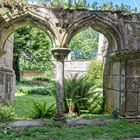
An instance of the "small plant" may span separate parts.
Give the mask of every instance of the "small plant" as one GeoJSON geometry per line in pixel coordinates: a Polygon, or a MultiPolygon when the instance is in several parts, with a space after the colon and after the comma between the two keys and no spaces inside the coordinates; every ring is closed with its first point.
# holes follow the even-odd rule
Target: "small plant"
{"type": "Polygon", "coordinates": [[[119,114],[117,110],[113,110],[112,113],[112,117],[115,119],[117,119],[119,114]]]}
{"type": "Polygon", "coordinates": [[[3,102],[5,103],[0,104],[0,122],[5,122],[10,121],[14,119],[15,114],[12,104],[8,102],[3,102]]]}
{"type": "Polygon", "coordinates": [[[55,109],[55,105],[54,104],[48,107],[47,108],[47,103],[46,102],[42,103],[40,103],[33,101],[33,105],[34,111],[35,115],[34,113],[34,118],[48,118],[52,117],[53,113],[54,115],[55,109]]]}

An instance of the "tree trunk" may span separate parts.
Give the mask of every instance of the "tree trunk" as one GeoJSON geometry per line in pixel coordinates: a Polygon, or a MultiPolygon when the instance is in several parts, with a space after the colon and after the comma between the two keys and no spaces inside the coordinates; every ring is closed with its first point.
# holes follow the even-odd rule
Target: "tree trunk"
{"type": "Polygon", "coordinates": [[[20,67],[19,63],[20,59],[20,55],[15,55],[13,59],[13,68],[15,72],[16,77],[16,81],[20,82],[20,67]]]}

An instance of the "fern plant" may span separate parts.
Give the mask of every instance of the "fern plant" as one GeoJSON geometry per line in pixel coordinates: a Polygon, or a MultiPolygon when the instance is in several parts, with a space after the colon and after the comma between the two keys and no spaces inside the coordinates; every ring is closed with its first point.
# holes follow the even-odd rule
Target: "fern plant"
{"type": "Polygon", "coordinates": [[[65,79],[64,84],[64,101],[65,109],[66,113],[77,113],[79,116],[82,113],[88,112],[91,113],[99,113],[101,111],[102,107],[103,98],[102,94],[102,90],[96,87],[93,83],[89,82],[88,81],[85,76],[81,77],[76,74],[76,75],[72,77],[72,76],[65,79]]]}
{"type": "Polygon", "coordinates": [[[53,113],[54,115],[55,109],[55,104],[50,105],[52,106],[47,107],[47,103],[46,102],[42,103],[40,103],[33,101],[34,115],[33,117],[36,118],[48,118],[52,117],[53,113]]]}

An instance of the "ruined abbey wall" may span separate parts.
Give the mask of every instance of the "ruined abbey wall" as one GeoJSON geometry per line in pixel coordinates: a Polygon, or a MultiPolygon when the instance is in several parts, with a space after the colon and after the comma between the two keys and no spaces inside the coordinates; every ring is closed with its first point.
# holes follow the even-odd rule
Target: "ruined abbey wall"
{"type": "Polygon", "coordinates": [[[1,102],[3,100],[12,100],[14,99],[15,89],[15,75],[13,69],[13,36],[14,35],[10,36],[6,42],[5,46],[5,50],[6,52],[0,59],[0,98],[1,102]]]}
{"type": "MultiPolygon", "coordinates": [[[[57,61],[57,108],[57,114],[63,117],[63,90],[64,86],[63,82],[64,76],[64,57],[65,59],[70,51],[68,47],[71,40],[76,34],[86,28],[90,27],[99,32],[105,35],[109,43],[105,50],[104,55],[105,60],[104,71],[104,76],[103,87],[105,106],[105,110],[110,112],[114,110],[122,117],[131,118],[140,118],[140,72],[139,74],[140,68],[140,14],[128,14],[121,11],[93,11],[80,9],[74,10],[59,8],[49,9],[43,6],[38,6],[26,5],[22,7],[15,5],[14,10],[10,11],[4,15],[0,15],[0,56],[4,55],[5,51],[5,42],[12,33],[17,29],[24,25],[31,24],[46,32],[50,37],[55,48],[52,52],[57,61]]],[[[10,88],[5,88],[8,89],[7,93],[3,92],[4,90],[3,85],[10,87],[12,84],[11,80],[10,71],[3,70],[1,75],[0,94],[0,98],[5,98],[13,97],[9,94],[10,88]],[[6,76],[6,78],[2,77],[6,76]]],[[[9,61],[7,65],[11,64],[9,61]]]]}

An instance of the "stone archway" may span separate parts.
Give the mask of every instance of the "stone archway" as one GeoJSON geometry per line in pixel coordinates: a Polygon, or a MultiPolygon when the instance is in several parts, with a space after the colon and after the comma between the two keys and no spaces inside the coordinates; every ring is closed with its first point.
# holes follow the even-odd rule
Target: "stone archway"
{"type": "MultiPolygon", "coordinates": [[[[105,70],[104,71],[103,86],[104,92],[103,90],[104,96],[104,102],[105,106],[104,110],[108,112],[113,112],[111,111],[115,110],[120,113],[121,107],[119,106],[120,104],[120,85],[121,87],[120,79],[120,75],[119,71],[115,73],[117,70],[113,69],[109,75],[107,69],[106,71],[106,66],[111,63],[109,59],[111,55],[115,52],[121,50],[119,49],[123,48],[124,43],[122,39],[123,38],[121,33],[120,31],[112,21],[111,23],[111,17],[107,15],[107,17],[106,18],[106,13],[100,12],[96,13],[87,11],[87,14],[84,10],[85,15],[80,18],[81,19],[76,18],[76,20],[70,27],[67,32],[66,36],[66,44],[69,44],[70,40],[78,33],[84,29],[91,27],[93,29],[103,34],[104,34],[108,41],[108,46],[105,50],[104,63],[105,70]],[[115,78],[115,82],[109,81],[108,80],[110,79],[114,81],[114,77],[115,78]],[[90,15],[87,17],[88,13],[90,15]],[[116,81],[118,85],[114,85],[116,84],[116,81]],[[108,86],[108,81],[109,83],[109,85],[108,86]]],[[[117,63],[116,65],[115,63],[116,67],[120,67],[117,63]]]]}
{"type": "Polygon", "coordinates": [[[43,6],[38,6],[26,5],[22,7],[15,7],[15,10],[8,13],[0,16],[0,55],[4,54],[4,44],[9,35],[18,27],[22,26],[26,23],[31,23],[49,34],[55,47],[52,51],[57,60],[59,67],[57,67],[57,115],[56,119],[63,119],[63,93],[64,63],[64,59],[70,51],[68,48],[68,45],[72,37],[77,33],[84,28],[91,27],[95,30],[100,32],[105,35],[109,42],[109,46],[106,52],[106,59],[104,69],[104,84],[103,84],[105,99],[105,110],[110,111],[116,110],[120,116],[128,118],[140,118],[140,88],[139,84],[140,80],[139,76],[140,66],[140,14],[135,14],[127,15],[122,12],[116,11],[100,11],[78,10],[66,10],[59,8],[53,9],[49,9],[43,6]]]}

